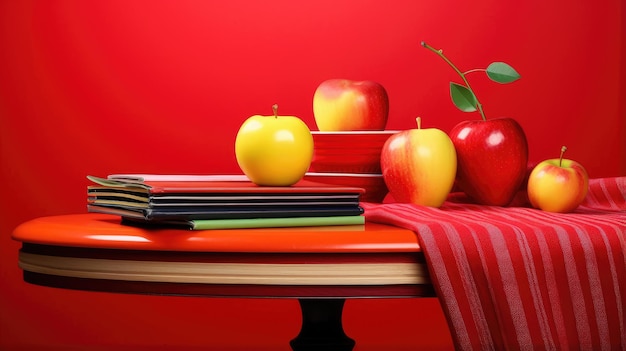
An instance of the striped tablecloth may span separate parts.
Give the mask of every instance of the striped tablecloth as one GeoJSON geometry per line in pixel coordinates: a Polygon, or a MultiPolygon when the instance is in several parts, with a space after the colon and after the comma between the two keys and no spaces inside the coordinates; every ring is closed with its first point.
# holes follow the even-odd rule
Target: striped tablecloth
{"type": "Polygon", "coordinates": [[[363,203],[367,221],[396,225],[415,231],[426,257],[432,279],[448,322],[456,348],[462,350],[527,350],[531,349],[564,350],[626,350],[626,177],[591,179],[589,193],[584,203],[574,213],[562,214],[550,213],[526,207],[498,207],[459,202],[451,197],[440,209],[409,204],[391,203],[379,204],[363,203]]]}

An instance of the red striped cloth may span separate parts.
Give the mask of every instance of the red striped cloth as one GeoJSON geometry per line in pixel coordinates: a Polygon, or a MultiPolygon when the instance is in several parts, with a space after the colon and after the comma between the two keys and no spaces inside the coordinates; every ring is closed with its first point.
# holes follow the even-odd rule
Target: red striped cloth
{"type": "Polygon", "coordinates": [[[584,203],[572,214],[554,214],[526,207],[496,207],[448,201],[440,208],[394,203],[378,204],[364,203],[366,220],[399,226],[415,231],[426,256],[432,280],[448,322],[456,349],[462,350],[626,350],[626,177],[591,179],[589,193],[584,203]]]}

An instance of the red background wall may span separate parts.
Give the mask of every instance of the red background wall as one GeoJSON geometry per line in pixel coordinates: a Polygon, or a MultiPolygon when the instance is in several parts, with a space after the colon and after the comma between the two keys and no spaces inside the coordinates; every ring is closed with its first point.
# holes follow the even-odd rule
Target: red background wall
{"type": "MultiPolygon", "coordinates": [[[[557,157],[561,144],[570,147],[567,156],[584,164],[591,177],[626,175],[626,150],[625,7],[621,0],[608,0],[599,4],[588,0],[466,1],[345,1],[325,0],[302,2],[282,0],[252,1],[0,1],[0,330],[0,349],[84,349],[95,350],[151,348],[190,350],[207,344],[216,348],[289,350],[287,340],[296,335],[300,324],[297,301],[214,299],[119,295],[57,290],[24,284],[16,264],[18,245],[9,235],[20,222],[39,216],[85,212],[85,176],[125,172],[168,173],[238,173],[232,146],[238,126],[252,114],[270,114],[272,103],[279,103],[282,113],[298,115],[314,130],[311,99],[317,84],[328,78],[372,79],[387,87],[391,105],[388,129],[411,129],[415,116],[422,115],[424,126],[450,130],[456,123],[479,115],[459,112],[448,99],[448,81],[459,79],[441,59],[419,46],[421,39],[441,48],[463,70],[486,67],[492,61],[506,61],[519,71],[523,79],[510,85],[496,85],[479,74],[469,77],[489,117],[510,116],[521,122],[529,140],[531,161],[557,157]]],[[[351,300],[345,305],[346,332],[359,341],[356,350],[414,348],[445,349],[451,346],[443,315],[435,299],[405,300],[351,300]]]]}

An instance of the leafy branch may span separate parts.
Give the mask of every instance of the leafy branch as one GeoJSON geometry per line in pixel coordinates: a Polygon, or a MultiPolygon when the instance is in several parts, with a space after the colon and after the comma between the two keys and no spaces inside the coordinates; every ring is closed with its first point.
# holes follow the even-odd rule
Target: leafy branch
{"type": "Polygon", "coordinates": [[[466,77],[470,73],[481,72],[485,72],[492,81],[502,84],[512,83],[520,78],[518,72],[509,65],[503,62],[493,62],[485,69],[474,69],[463,72],[459,69],[443,54],[443,50],[438,50],[422,41],[421,45],[439,56],[452,67],[455,72],[460,76],[464,83],[464,85],[452,82],[450,82],[450,93],[452,101],[458,109],[464,112],[474,112],[478,110],[483,120],[486,120],[482,105],[470,85],[466,77]]]}

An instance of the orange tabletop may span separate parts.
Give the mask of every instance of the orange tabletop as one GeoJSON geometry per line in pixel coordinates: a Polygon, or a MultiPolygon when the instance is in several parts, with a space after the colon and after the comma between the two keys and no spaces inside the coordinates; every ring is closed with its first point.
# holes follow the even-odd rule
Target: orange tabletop
{"type": "Polygon", "coordinates": [[[180,229],[148,228],[123,224],[120,217],[101,214],[76,214],[33,219],[18,226],[11,236],[22,244],[19,254],[19,265],[24,272],[24,280],[33,284],[59,288],[124,293],[222,297],[299,298],[303,316],[301,333],[290,343],[294,350],[326,349],[351,350],[355,342],[343,333],[341,313],[345,299],[367,297],[413,297],[434,296],[426,264],[415,234],[409,230],[385,225],[369,223],[357,226],[345,226],[212,230],[197,231],[180,229]]]}
{"type": "Polygon", "coordinates": [[[13,238],[23,243],[18,260],[27,281],[43,285],[103,291],[213,296],[313,298],[320,297],[404,297],[433,295],[428,273],[415,233],[409,230],[373,223],[356,226],[345,226],[208,230],[197,231],[181,229],[148,228],[122,224],[120,217],[104,214],[78,214],[37,218],[22,224],[13,231],[13,238]]]}
{"type": "Polygon", "coordinates": [[[372,223],[356,226],[310,227],[242,229],[213,230],[150,229],[120,224],[121,220],[116,216],[101,214],[76,214],[38,218],[24,223],[14,229],[13,238],[21,242],[51,245],[129,250],[239,252],[329,252],[346,252],[351,253],[362,252],[419,252],[420,248],[416,236],[412,231],[396,227],[372,223]]]}

